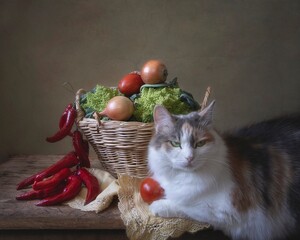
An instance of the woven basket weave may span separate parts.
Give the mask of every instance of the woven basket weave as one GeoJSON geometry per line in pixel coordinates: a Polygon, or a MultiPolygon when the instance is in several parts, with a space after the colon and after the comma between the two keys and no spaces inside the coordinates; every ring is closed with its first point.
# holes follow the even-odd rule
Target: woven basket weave
{"type": "MultiPolygon", "coordinates": [[[[100,121],[90,118],[84,118],[84,112],[80,106],[79,101],[81,94],[85,93],[84,89],[79,89],[76,95],[77,123],[79,127],[95,151],[100,162],[104,170],[108,171],[110,173],[115,177],[119,174],[125,174],[134,177],[142,178],[148,176],[147,159],[147,153],[148,145],[154,132],[154,124],[152,123],[117,121],[100,121]]],[[[206,91],[204,99],[201,106],[202,110],[205,107],[210,93],[210,87],[208,87],[206,91]]]]}

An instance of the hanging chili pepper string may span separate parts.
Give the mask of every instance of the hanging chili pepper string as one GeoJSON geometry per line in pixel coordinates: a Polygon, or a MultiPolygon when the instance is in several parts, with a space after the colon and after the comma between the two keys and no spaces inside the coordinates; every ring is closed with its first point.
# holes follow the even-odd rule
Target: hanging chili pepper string
{"type": "Polygon", "coordinates": [[[70,104],[69,104],[65,111],[66,111],[66,115],[65,117],[65,113],[63,113],[59,124],[61,128],[52,136],[46,138],[47,141],[51,143],[53,143],[63,139],[65,137],[70,134],[72,128],[75,122],[75,121],[77,114],[76,110],[73,106],[70,108],[69,109],[70,104]],[[61,127],[61,126],[64,122],[64,125],[61,127]]]}
{"type": "Polygon", "coordinates": [[[18,200],[26,200],[39,199],[42,200],[35,205],[39,206],[46,206],[58,204],[73,198],[80,192],[82,183],[87,187],[87,193],[84,204],[88,204],[96,198],[101,191],[98,179],[89,172],[86,168],[90,168],[89,151],[89,144],[87,140],[83,138],[82,134],[79,130],[77,124],[75,121],[77,114],[73,104],[69,104],[65,109],[59,120],[59,130],[52,136],[45,139],[49,142],[56,142],[62,139],[68,135],[72,137],[72,141],[74,150],[70,152],[58,161],[42,171],[35,174],[25,179],[18,184],[17,189],[18,190],[25,188],[32,185],[32,190],[21,194],[15,198],[18,200]],[[72,133],[72,128],[76,123],[76,128],[72,133]],[[75,171],[70,170],[74,167],[76,167],[75,171]]]}
{"type": "Polygon", "coordinates": [[[76,152],[78,156],[80,163],[81,166],[84,167],[90,168],[90,162],[87,151],[88,150],[86,146],[83,145],[85,145],[81,132],[77,130],[76,129],[73,133],[73,145],[76,152]]]}

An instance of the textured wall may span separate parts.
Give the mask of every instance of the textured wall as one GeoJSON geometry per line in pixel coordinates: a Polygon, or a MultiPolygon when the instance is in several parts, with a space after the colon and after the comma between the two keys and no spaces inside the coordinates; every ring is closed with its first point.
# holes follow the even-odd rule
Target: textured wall
{"type": "Polygon", "coordinates": [[[217,101],[215,117],[217,128],[222,129],[240,126],[246,123],[286,113],[300,110],[300,0],[290,0],[215,1],[207,0],[96,0],[0,0],[0,36],[1,138],[0,149],[2,155],[39,153],[43,154],[64,153],[71,149],[70,140],[65,140],[56,144],[45,143],[45,137],[56,130],[58,118],[66,105],[74,99],[74,95],[61,86],[67,80],[76,89],[82,88],[90,89],[99,84],[114,86],[123,75],[133,70],[139,69],[146,60],[156,58],[163,60],[169,69],[169,80],[177,76],[182,88],[192,93],[196,99],[201,99],[207,86],[212,86],[213,96],[217,101]]]}

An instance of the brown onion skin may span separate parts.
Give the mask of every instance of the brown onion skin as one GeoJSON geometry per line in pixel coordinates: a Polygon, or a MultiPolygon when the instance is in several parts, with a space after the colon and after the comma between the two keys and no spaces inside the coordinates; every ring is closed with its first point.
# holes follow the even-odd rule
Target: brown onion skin
{"type": "Polygon", "coordinates": [[[100,113],[98,114],[101,116],[106,116],[113,120],[122,121],[128,120],[132,115],[134,110],[134,105],[132,101],[128,98],[124,96],[115,96],[117,97],[113,97],[107,104],[106,108],[100,113]]]}
{"type": "Polygon", "coordinates": [[[143,66],[141,70],[141,77],[145,84],[156,84],[163,83],[166,81],[168,73],[167,69],[164,63],[163,63],[159,60],[148,60],[143,66]]]}

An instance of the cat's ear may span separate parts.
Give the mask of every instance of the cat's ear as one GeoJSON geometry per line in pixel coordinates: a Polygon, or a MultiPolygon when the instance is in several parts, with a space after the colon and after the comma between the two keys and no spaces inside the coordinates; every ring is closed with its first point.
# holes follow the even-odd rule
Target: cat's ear
{"type": "Polygon", "coordinates": [[[208,126],[212,124],[213,116],[213,112],[215,104],[215,100],[213,100],[210,104],[201,111],[198,112],[201,118],[204,122],[204,124],[208,126]]]}
{"type": "Polygon", "coordinates": [[[170,129],[173,125],[173,119],[171,115],[166,108],[160,105],[156,105],[154,109],[154,111],[153,115],[156,131],[166,131],[170,129]]]}

